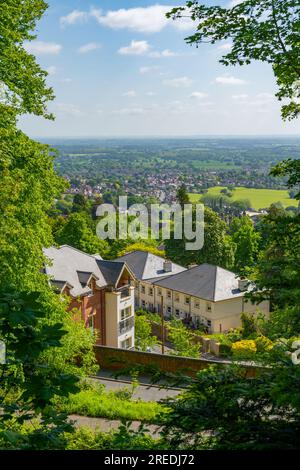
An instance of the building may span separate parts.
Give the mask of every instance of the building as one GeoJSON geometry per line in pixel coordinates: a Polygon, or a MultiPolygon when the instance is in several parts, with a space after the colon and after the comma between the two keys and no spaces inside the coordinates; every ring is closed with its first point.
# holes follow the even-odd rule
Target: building
{"type": "Polygon", "coordinates": [[[186,322],[196,327],[202,325],[211,333],[225,332],[232,328],[241,327],[241,313],[255,313],[261,310],[266,316],[269,312],[269,302],[265,301],[257,305],[253,304],[245,299],[245,295],[248,291],[249,282],[238,277],[232,272],[217,266],[204,264],[186,269],[162,258],[140,251],[136,251],[123,256],[119,260],[126,262],[137,278],[135,299],[137,307],[160,313],[163,311],[165,317],[173,316],[186,322]]]}
{"type": "Polygon", "coordinates": [[[159,307],[157,304],[159,299],[156,295],[156,291],[154,288],[154,282],[158,280],[178,274],[186,270],[187,269],[163,258],[148,252],[140,250],[136,250],[118,258],[118,261],[126,262],[136,277],[135,290],[135,303],[137,307],[146,309],[152,312],[158,311],[159,307]]]}
{"type": "Polygon", "coordinates": [[[120,348],[129,349],[134,348],[134,285],[135,277],[131,270],[125,262],[119,261],[105,261],[98,255],[90,255],[69,246],[65,245],[58,248],[54,247],[43,250],[49,261],[45,267],[45,272],[51,283],[60,294],[64,294],[71,298],[68,310],[78,309],[85,324],[97,333],[97,344],[120,348]]]}

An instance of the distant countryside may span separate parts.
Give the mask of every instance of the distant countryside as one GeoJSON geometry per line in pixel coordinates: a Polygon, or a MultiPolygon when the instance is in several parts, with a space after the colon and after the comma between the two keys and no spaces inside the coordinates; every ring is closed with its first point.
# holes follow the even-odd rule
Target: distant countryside
{"type": "MultiPolygon", "coordinates": [[[[242,187],[238,187],[232,191],[232,195],[231,197],[232,201],[243,200],[249,200],[251,204],[251,208],[258,210],[262,209],[267,208],[272,204],[280,202],[285,208],[291,206],[297,207],[299,202],[295,199],[290,198],[288,190],[259,189],[257,189],[242,187]]],[[[211,188],[210,188],[206,194],[206,196],[213,196],[222,195],[221,191],[227,189],[222,186],[216,186],[211,188]]],[[[202,194],[190,193],[189,196],[191,202],[199,202],[203,196],[202,194]]]]}

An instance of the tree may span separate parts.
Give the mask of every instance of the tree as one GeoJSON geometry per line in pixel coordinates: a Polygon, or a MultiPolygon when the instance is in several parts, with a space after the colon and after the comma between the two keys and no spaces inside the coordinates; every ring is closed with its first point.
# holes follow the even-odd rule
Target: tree
{"type": "MultiPolygon", "coordinates": [[[[187,266],[194,263],[198,264],[207,263],[218,265],[225,268],[232,268],[234,264],[234,251],[235,247],[230,237],[227,233],[227,226],[221,219],[212,209],[205,207],[204,214],[204,245],[202,249],[197,251],[190,250],[190,251],[185,250],[186,239],[178,240],[172,238],[169,240],[165,240],[165,248],[166,256],[175,262],[182,265],[187,266]]],[[[202,230],[200,226],[198,230],[202,230]]]]}
{"type": "Polygon", "coordinates": [[[73,247],[88,253],[93,254],[99,253],[101,256],[105,257],[108,251],[108,243],[104,240],[99,239],[90,226],[90,219],[85,213],[72,213],[69,217],[66,223],[61,230],[56,233],[56,240],[60,245],[67,244],[73,247]]]}
{"type": "Polygon", "coordinates": [[[158,344],[157,336],[152,335],[151,325],[147,319],[146,315],[138,315],[135,319],[135,345],[138,350],[145,351],[149,348],[151,348],[158,344]]]}
{"type": "Polygon", "coordinates": [[[187,329],[183,324],[181,320],[177,320],[173,319],[169,328],[169,332],[168,337],[169,341],[171,342],[175,349],[170,353],[177,356],[178,356],[199,358],[200,354],[199,345],[193,343],[193,336],[192,332],[187,329]]]}
{"type": "Polygon", "coordinates": [[[65,415],[57,413],[52,403],[52,399],[56,396],[66,396],[79,390],[76,384],[78,380],[76,376],[56,367],[54,363],[50,365],[43,356],[53,353],[53,348],[60,350],[65,333],[62,322],[50,321],[40,299],[40,293],[15,293],[9,294],[0,292],[0,339],[5,342],[7,352],[6,363],[0,365],[1,374],[0,383],[0,406],[2,411],[0,422],[0,446],[35,449],[41,449],[62,448],[64,444],[64,432],[73,430],[71,425],[67,423],[65,415]],[[39,422],[36,427],[29,428],[27,433],[22,433],[22,425],[38,418],[39,422]]]}
{"type": "Polygon", "coordinates": [[[72,210],[72,212],[85,212],[87,209],[87,202],[85,196],[82,194],[75,194],[73,201],[72,210]]]}
{"type": "Polygon", "coordinates": [[[184,206],[184,204],[189,204],[190,202],[189,197],[187,192],[186,187],[183,183],[179,188],[177,192],[177,199],[179,203],[183,208],[184,206]]]}
{"type": "Polygon", "coordinates": [[[160,422],[162,426],[162,436],[168,445],[173,449],[210,449],[227,450],[300,449],[300,427],[299,422],[300,400],[300,367],[292,364],[291,358],[281,357],[272,362],[272,367],[262,369],[253,377],[247,376],[245,369],[234,366],[229,366],[225,368],[214,366],[198,373],[195,379],[189,379],[189,384],[186,390],[177,397],[172,398],[162,401],[171,410],[162,416],[160,422]]]}
{"type": "Polygon", "coordinates": [[[256,60],[268,63],[272,66],[273,72],[277,82],[278,88],[277,96],[279,100],[289,100],[289,103],[282,106],[282,118],[287,119],[292,119],[300,113],[300,104],[297,100],[300,96],[300,32],[299,21],[300,8],[298,0],[245,0],[226,8],[218,6],[206,6],[194,0],[186,2],[186,7],[175,8],[166,16],[175,18],[188,16],[197,23],[197,31],[186,39],[188,44],[216,43],[216,41],[232,39],[232,49],[219,60],[225,66],[246,65],[256,60]]]}
{"type": "Polygon", "coordinates": [[[122,256],[127,253],[138,250],[146,251],[153,254],[157,256],[164,257],[165,253],[164,251],[160,250],[156,247],[154,243],[152,243],[152,244],[145,240],[145,241],[136,242],[129,245],[124,248],[122,246],[122,249],[118,252],[117,256],[122,256]]]}
{"type": "Polygon", "coordinates": [[[256,232],[254,225],[249,217],[246,216],[241,218],[235,218],[230,225],[230,231],[232,239],[236,246],[235,255],[235,268],[238,273],[243,275],[247,275],[247,268],[250,268],[254,266],[258,256],[260,243],[260,236],[258,232],[256,232]]]}

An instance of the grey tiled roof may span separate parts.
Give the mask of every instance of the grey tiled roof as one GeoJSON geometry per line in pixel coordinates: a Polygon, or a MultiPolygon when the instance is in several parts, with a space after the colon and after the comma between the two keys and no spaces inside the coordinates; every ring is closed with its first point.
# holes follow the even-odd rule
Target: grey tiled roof
{"type": "Polygon", "coordinates": [[[152,280],[162,277],[169,277],[186,270],[187,269],[172,262],[172,271],[168,272],[164,271],[164,265],[165,259],[163,258],[148,252],[140,250],[137,250],[120,257],[116,261],[125,261],[131,270],[135,275],[137,279],[142,280],[152,280]]]}
{"type": "Polygon", "coordinates": [[[245,294],[239,290],[238,279],[234,273],[217,266],[207,264],[203,264],[173,276],[160,280],[155,281],[155,285],[174,290],[210,301],[219,301],[242,296],[245,294]]]}
{"type": "Polygon", "coordinates": [[[125,264],[124,262],[112,262],[102,260],[99,255],[95,256],[87,254],[68,245],[64,245],[59,248],[53,247],[44,249],[44,254],[49,260],[45,267],[45,273],[50,279],[56,288],[63,287],[66,282],[71,286],[70,294],[75,297],[82,295],[88,294],[90,290],[87,284],[92,274],[96,281],[96,285],[101,288],[110,285],[114,286],[125,264]]]}
{"type": "Polygon", "coordinates": [[[125,265],[125,263],[123,262],[111,261],[106,261],[100,260],[102,261],[97,261],[97,263],[108,285],[110,285],[115,286],[118,280],[125,265]]]}

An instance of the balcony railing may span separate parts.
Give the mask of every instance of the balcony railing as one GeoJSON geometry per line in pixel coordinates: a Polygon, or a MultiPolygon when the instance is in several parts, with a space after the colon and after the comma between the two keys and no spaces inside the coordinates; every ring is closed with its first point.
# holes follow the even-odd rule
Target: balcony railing
{"type": "Polygon", "coordinates": [[[119,335],[121,335],[131,330],[134,326],[134,316],[132,316],[120,322],[119,323],[119,335]]]}
{"type": "Polygon", "coordinates": [[[130,290],[130,286],[124,286],[126,287],[119,288],[118,291],[119,292],[121,293],[121,297],[122,299],[128,297],[130,297],[131,293],[130,290]]]}

